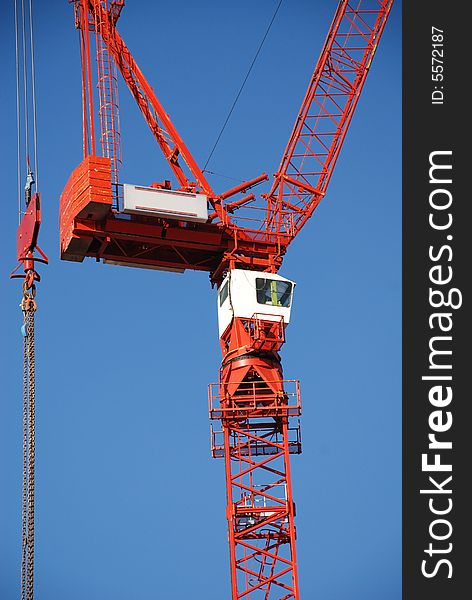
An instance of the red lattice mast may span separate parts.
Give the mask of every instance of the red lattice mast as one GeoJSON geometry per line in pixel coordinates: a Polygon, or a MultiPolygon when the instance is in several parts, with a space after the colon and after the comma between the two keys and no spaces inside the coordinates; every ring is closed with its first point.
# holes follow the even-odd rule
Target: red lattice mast
{"type": "Polygon", "coordinates": [[[278,352],[286,339],[283,318],[268,322],[265,315],[255,314],[252,319],[236,319],[221,337],[223,360],[219,382],[209,386],[210,418],[221,420],[221,431],[212,431],[212,452],[214,457],[223,457],[225,461],[230,557],[233,600],[241,598],[299,598],[295,540],[295,506],[293,502],[289,455],[301,453],[300,428],[298,418],[301,409],[299,381],[284,381],[278,352]]]}

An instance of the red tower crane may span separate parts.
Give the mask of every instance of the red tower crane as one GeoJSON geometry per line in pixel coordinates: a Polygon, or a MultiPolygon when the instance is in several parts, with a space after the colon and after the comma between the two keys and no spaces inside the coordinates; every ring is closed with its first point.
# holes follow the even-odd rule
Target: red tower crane
{"type": "Polygon", "coordinates": [[[289,457],[302,451],[298,418],[301,409],[299,382],[284,380],[279,352],[285,340],[285,329],[288,324],[295,283],[277,274],[288,246],[312,214],[324,196],[392,4],[393,0],[366,0],[340,1],[278,168],[266,193],[256,196],[248,190],[270,178],[264,173],[221,193],[215,193],[115,28],[125,2],[117,0],[73,0],[81,44],[84,159],[71,175],[60,199],[60,229],[61,259],[77,262],[89,256],[107,263],[182,272],[189,269],[209,272],[212,284],[218,287],[218,315],[222,361],[218,383],[209,385],[209,415],[219,425],[212,429],[212,454],[225,460],[232,599],[299,600],[296,552],[295,507],[292,492],[289,457]],[[172,171],[176,186],[169,180],[143,185],[120,184],[118,177],[121,161],[117,84],[119,70],[172,171]],[[92,73],[92,48],[95,44],[97,71],[92,73]],[[98,97],[93,96],[96,82],[98,97]]]}

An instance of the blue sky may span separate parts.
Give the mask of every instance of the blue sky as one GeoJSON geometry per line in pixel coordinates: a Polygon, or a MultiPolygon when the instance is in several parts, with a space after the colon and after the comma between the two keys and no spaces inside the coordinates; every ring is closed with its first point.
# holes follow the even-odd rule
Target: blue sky
{"type": "MultiPolygon", "coordinates": [[[[110,267],[87,260],[81,265],[58,260],[58,198],[70,173],[81,160],[80,66],[77,36],[69,3],[35,1],[40,189],[44,203],[41,245],[51,259],[38,290],[37,337],[37,475],[36,598],[79,600],[162,598],[219,600],[230,597],[223,461],[210,459],[206,385],[217,379],[220,361],[215,296],[204,273],[175,274],[110,267]]],[[[288,252],[281,274],[297,282],[292,318],[283,352],[284,376],[301,379],[303,454],[292,459],[297,518],[299,570],[302,599],[399,600],[401,593],[401,78],[400,2],[395,3],[325,199],[288,252]]],[[[275,8],[276,0],[161,3],[129,0],[118,28],[201,167],[204,163],[275,8]]],[[[234,113],[208,168],[238,180],[275,171],[336,6],[334,1],[293,0],[284,2],[234,113]]],[[[8,274],[15,265],[15,235],[17,223],[13,3],[2,3],[0,10],[0,53],[4,59],[0,101],[0,158],[3,201],[1,271],[0,533],[0,599],[18,598],[21,522],[21,319],[19,282],[8,282],[8,274]]],[[[126,88],[120,88],[124,166],[121,181],[145,184],[168,176],[156,145],[126,88]]],[[[235,183],[215,176],[211,181],[217,192],[235,183]]]]}

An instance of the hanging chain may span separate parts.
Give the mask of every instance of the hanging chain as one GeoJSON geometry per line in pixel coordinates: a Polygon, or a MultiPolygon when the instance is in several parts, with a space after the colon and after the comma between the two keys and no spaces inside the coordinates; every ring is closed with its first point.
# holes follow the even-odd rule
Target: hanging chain
{"type": "MultiPolygon", "coordinates": [[[[27,474],[28,460],[27,456],[28,444],[28,344],[26,335],[24,335],[23,341],[24,345],[23,362],[23,471],[22,494],[22,549],[21,572],[21,600],[26,600],[26,568],[27,536],[27,474]]],[[[24,326],[26,329],[26,321],[24,326]]]]}
{"type": "Polygon", "coordinates": [[[36,304],[35,297],[35,288],[34,284],[29,287],[26,279],[23,288],[23,298],[20,306],[24,316],[24,323],[22,329],[24,340],[23,403],[23,483],[22,506],[22,550],[21,573],[21,600],[33,600],[34,590],[34,503],[35,481],[35,341],[34,337],[36,304]]]}

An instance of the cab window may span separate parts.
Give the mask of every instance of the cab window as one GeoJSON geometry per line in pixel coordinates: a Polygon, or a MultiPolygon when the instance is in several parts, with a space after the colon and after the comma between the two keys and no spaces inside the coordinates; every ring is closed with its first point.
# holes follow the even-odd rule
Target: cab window
{"type": "Polygon", "coordinates": [[[222,305],[228,296],[229,285],[229,281],[226,281],[226,282],[219,292],[219,305],[222,306],[222,305]]]}
{"type": "Polygon", "coordinates": [[[287,308],[290,307],[291,300],[292,284],[289,282],[277,280],[261,278],[256,278],[256,288],[257,302],[261,304],[287,308]]]}

